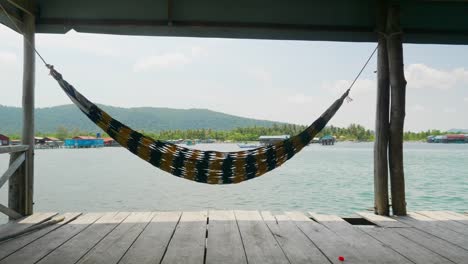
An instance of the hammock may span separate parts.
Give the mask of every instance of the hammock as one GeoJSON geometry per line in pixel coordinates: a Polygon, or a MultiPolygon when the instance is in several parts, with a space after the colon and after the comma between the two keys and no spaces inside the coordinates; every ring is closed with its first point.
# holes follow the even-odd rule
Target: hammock
{"type": "Polygon", "coordinates": [[[204,151],[182,147],[171,143],[152,139],[132,129],[113,118],[77,91],[73,86],[63,79],[61,74],[52,67],[48,65],[51,74],[75,105],[90,119],[121,145],[137,156],[166,172],[178,177],[198,182],[212,184],[227,184],[238,183],[258,177],[278,167],[291,158],[308,144],[325,126],[341,106],[344,100],[348,95],[349,89],[337,100],[313,123],[298,135],[274,144],[244,151],[232,152],[204,151]]]}

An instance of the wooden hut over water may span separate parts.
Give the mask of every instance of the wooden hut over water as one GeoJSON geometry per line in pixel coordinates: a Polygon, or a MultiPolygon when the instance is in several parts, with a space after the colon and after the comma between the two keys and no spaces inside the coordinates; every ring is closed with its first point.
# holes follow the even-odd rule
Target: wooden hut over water
{"type": "MultiPolygon", "coordinates": [[[[393,215],[406,215],[405,185],[403,159],[403,129],[406,107],[403,43],[438,44],[468,44],[468,3],[464,1],[439,1],[409,0],[403,1],[349,0],[281,1],[241,0],[237,1],[219,0],[185,1],[119,1],[111,0],[89,1],[22,0],[1,0],[0,23],[24,35],[23,118],[22,145],[0,149],[0,153],[11,153],[11,166],[1,178],[1,184],[9,180],[8,207],[1,205],[0,210],[13,218],[34,214],[34,141],[35,33],[65,34],[70,30],[90,33],[159,36],[233,38],[284,40],[369,42],[378,43],[377,64],[377,107],[375,127],[376,138],[374,150],[374,180],[375,214],[390,215],[389,195],[392,197],[391,207],[393,215]]],[[[352,228],[340,217],[314,215],[315,223],[304,215],[292,214],[278,215],[238,212],[234,214],[214,214],[208,220],[204,213],[141,215],[134,215],[128,218],[128,223],[135,223],[135,219],[157,219],[155,224],[165,223],[164,228],[168,233],[159,233],[153,237],[167,236],[168,240],[157,261],[167,263],[183,262],[185,256],[193,262],[222,263],[226,261],[257,262],[267,259],[275,263],[288,263],[299,256],[297,252],[307,253],[317,252],[318,263],[329,262],[338,248],[355,258],[349,263],[390,263],[387,258],[393,257],[393,263],[441,263],[447,260],[452,263],[466,263],[466,237],[452,230],[456,225],[461,231],[466,232],[464,216],[444,213],[394,219],[380,216],[366,215],[367,219],[380,226],[390,227],[382,236],[372,231],[365,234],[352,228]],[[224,240],[218,238],[227,236],[236,240],[223,246],[224,240]],[[196,237],[197,241],[191,244],[199,247],[187,247],[187,239],[196,237]],[[322,249],[314,251],[311,240],[322,249]],[[236,231],[224,236],[218,236],[231,229],[236,231]],[[185,251],[187,256],[176,253],[185,251]],[[276,230],[274,235],[267,230],[276,230]],[[381,245],[386,241],[386,249],[381,245]],[[390,247],[393,253],[387,254],[390,247]],[[217,250],[206,249],[211,246],[217,250]],[[380,237],[378,241],[371,237],[380,237]]],[[[55,243],[61,243],[74,236],[79,229],[95,223],[100,216],[86,215],[64,232],[55,236],[65,240],[43,243],[40,239],[31,250],[55,243]]],[[[117,247],[107,255],[109,262],[113,255],[119,256],[113,263],[139,257],[146,244],[125,235],[130,244],[121,255],[115,254],[117,247]]],[[[11,263],[25,263],[23,257],[33,263],[55,255],[45,249],[46,254],[12,254],[11,263]]],[[[128,215],[105,215],[104,223],[123,221],[128,215]]],[[[149,238],[139,230],[150,225],[146,220],[131,230],[134,235],[149,238]]],[[[95,255],[94,263],[102,263],[105,257],[95,255]]],[[[36,223],[50,218],[34,216],[36,223]]],[[[76,219],[78,215],[68,214],[65,219],[76,219]]],[[[55,264],[62,261],[58,252],[55,264]]],[[[102,226],[93,226],[92,230],[101,230],[102,226]]],[[[82,240],[73,245],[84,245],[82,240]]],[[[120,227],[115,232],[125,232],[120,227]]],[[[74,254],[79,260],[83,255],[74,254]]]]}
{"type": "Polygon", "coordinates": [[[5,146],[10,145],[10,138],[8,136],[1,134],[0,135],[0,146],[5,146]]]}

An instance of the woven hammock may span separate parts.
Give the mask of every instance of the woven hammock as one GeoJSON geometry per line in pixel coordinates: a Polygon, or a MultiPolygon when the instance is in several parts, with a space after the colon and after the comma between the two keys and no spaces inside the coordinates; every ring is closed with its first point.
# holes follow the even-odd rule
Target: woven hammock
{"type": "Polygon", "coordinates": [[[50,66],[48,66],[51,74],[65,92],[84,114],[121,145],[137,156],[166,172],[178,177],[198,182],[212,184],[227,184],[238,183],[258,177],[280,166],[309,144],[316,134],[320,132],[339,109],[350,91],[348,90],[337,100],[313,123],[298,135],[274,144],[244,151],[232,152],[204,151],[182,147],[174,144],[150,138],[136,131],[116,120],[82,95],[75,88],[62,78],[62,75],[50,66]]]}

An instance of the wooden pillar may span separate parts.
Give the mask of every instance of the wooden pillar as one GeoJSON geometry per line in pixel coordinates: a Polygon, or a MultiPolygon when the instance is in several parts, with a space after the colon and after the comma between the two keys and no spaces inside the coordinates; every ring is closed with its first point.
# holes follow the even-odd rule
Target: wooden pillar
{"type": "Polygon", "coordinates": [[[22,144],[31,146],[26,152],[26,160],[22,166],[15,175],[10,178],[9,185],[9,207],[22,215],[29,215],[33,213],[33,197],[34,175],[34,95],[35,73],[35,54],[34,50],[35,40],[35,16],[24,12],[23,23],[23,45],[24,49],[23,70],[23,96],[22,100],[23,112],[23,121],[22,144]]]}
{"type": "Polygon", "coordinates": [[[391,187],[392,209],[394,215],[406,215],[405,186],[404,178],[403,155],[403,133],[405,113],[406,80],[404,74],[403,54],[402,35],[400,25],[399,6],[391,6],[388,11],[387,20],[387,45],[389,65],[389,71],[391,90],[390,132],[389,151],[389,160],[391,187]]]}
{"type": "Polygon", "coordinates": [[[377,61],[377,95],[375,133],[374,154],[374,193],[375,213],[379,215],[389,215],[388,180],[388,158],[389,128],[389,98],[390,94],[389,81],[389,73],[386,38],[382,33],[386,31],[386,19],[387,7],[385,1],[381,1],[380,4],[377,17],[377,29],[379,33],[378,44],[379,42],[377,61]]]}

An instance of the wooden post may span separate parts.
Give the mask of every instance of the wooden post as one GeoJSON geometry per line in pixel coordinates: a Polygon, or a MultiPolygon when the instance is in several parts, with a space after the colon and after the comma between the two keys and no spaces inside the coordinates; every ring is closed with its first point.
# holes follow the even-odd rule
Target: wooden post
{"type": "Polygon", "coordinates": [[[388,158],[389,128],[389,98],[390,94],[389,81],[389,74],[387,50],[386,38],[382,33],[386,31],[386,20],[387,6],[385,1],[381,1],[377,15],[377,29],[379,33],[378,44],[379,42],[377,61],[377,96],[374,151],[374,193],[375,213],[379,215],[389,215],[388,184],[388,158]]]}
{"type": "Polygon", "coordinates": [[[390,132],[389,157],[391,187],[392,205],[393,215],[406,215],[405,187],[403,161],[403,133],[405,113],[405,104],[406,82],[404,74],[402,35],[400,25],[399,6],[391,6],[388,11],[387,24],[387,43],[391,92],[390,132]]]}
{"type": "MultiPolygon", "coordinates": [[[[34,175],[34,95],[35,73],[35,54],[34,50],[35,40],[35,17],[28,13],[24,13],[23,22],[23,45],[24,49],[23,70],[23,99],[22,103],[23,109],[23,121],[22,144],[30,146],[26,153],[26,158],[23,166],[10,178],[9,185],[9,207],[22,215],[29,215],[33,213],[33,197],[34,175]]],[[[13,160],[16,156],[12,155],[13,160]]]]}

